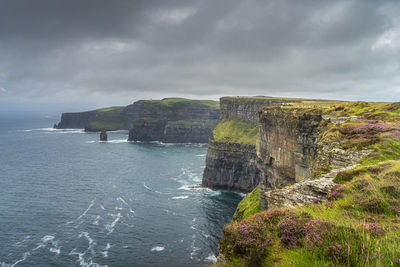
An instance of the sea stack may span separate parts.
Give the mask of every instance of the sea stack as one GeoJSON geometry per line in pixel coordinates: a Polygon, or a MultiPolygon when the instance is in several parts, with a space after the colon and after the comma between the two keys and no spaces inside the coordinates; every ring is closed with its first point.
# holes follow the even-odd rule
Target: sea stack
{"type": "Polygon", "coordinates": [[[104,130],[102,130],[100,134],[100,141],[107,141],[108,137],[107,136],[107,132],[104,130]]]}

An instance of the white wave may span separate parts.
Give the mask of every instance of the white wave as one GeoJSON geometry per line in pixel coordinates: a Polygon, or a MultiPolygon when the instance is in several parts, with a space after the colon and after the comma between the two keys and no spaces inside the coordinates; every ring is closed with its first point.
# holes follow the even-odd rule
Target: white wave
{"type": "Polygon", "coordinates": [[[129,206],[127,202],[121,197],[118,197],[117,200],[121,201],[123,203],[128,206],[129,206]]]}
{"type": "Polygon", "coordinates": [[[44,236],[41,240],[43,242],[48,242],[52,240],[54,240],[55,237],[50,235],[48,235],[44,236]]]}
{"type": "Polygon", "coordinates": [[[215,255],[213,254],[209,254],[205,259],[206,262],[210,262],[213,263],[217,262],[217,259],[215,255]]]}
{"type": "Polygon", "coordinates": [[[96,215],[94,221],[93,220],[93,225],[99,225],[99,221],[101,218],[101,216],[100,215],[96,215]]]}
{"type": "Polygon", "coordinates": [[[186,199],[190,196],[175,196],[177,197],[172,197],[172,199],[186,199]]]}
{"type": "MultiPolygon", "coordinates": [[[[34,131],[40,131],[50,133],[48,132],[59,133],[84,133],[86,132],[82,129],[64,129],[46,128],[37,128],[35,129],[31,129],[34,131]]],[[[30,130],[25,130],[28,131],[30,130]]]]}
{"type": "Polygon", "coordinates": [[[94,240],[90,237],[88,232],[81,232],[78,237],[79,238],[83,237],[84,236],[87,240],[90,246],[91,245],[94,243],[94,240]]]}
{"type": "Polygon", "coordinates": [[[56,253],[58,256],[60,253],[60,248],[50,248],[49,251],[53,253],[56,253]]]}
{"type": "Polygon", "coordinates": [[[199,157],[205,157],[207,155],[205,154],[199,154],[195,156],[199,157]]]}
{"type": "Polygon", "coordinates": [[[127,143],[128,142],[127,139],[115,139],[117,140],[112,140],[106,141],[109,143],[127,143]]]}
{"type": "Polygon", "coordinates": [[[118,210],[123,210],[125,208],[120,207],[116,207],[113,209],[118,210]]]}
{"type": "Polygon", "coordinates": [[[108,251],[112,246],[111,247],[110,243],[107,243],[106,247],[105,247],[104,251],[101,252],[101,253],[105,259],[106,258],[108,257],[108,251]]]}
{"type": "Polygon", "coordinates": [[[86,215],[86,214],[92,207],[94,203],[94,199],[93,199],[87,209],[78,217],[76,219],[72,221],[67,222],[66,224],[70,224],[75,222],[79,220],[86,215]]]}
{"type": "Polygon", "coordinates": [[[180,190],[196,191],[197,190],[208,190],[208,189],[204,187],[199,184],[196,184],[192,185],[184,185],[178,188],[180,190]]]}
{"type": "Polygon", "coordinates": [[[143,186],[150,191],[151,191],[153,190],[149,187],[144,183],[143,182],[143,186]]]}
{"type": "Polygon", "coordinates": [[[100,207],[102,210],[106,210],[105,209],[103,205],[100,205],[100,207]]]}
{"type": "Polygon", "coordinates": [[[130,212],[134,214],[135,214],[135,211],[130,208],[129,211],[130,212]]]}
{"type": "Polygon", "coordinates": [[[13,267],[20,263],[21,262],[25,261],[28,257],[29,255],[30,257],[31,253],[30,251],[23,253],[22,259],[18,260],[14,263],[12,265],[8,265],[8,266],[13,267]]]}
{"type": "Polygon", "coordinates": [[[151,251],[154,251],[159,252],[164,250],[166,248],[161,246],[156,246],[152,248],[151,247],[151,251]]]}
{"type": "Polygon", "coordinates": [[[114,230],[114,228],[116,224],[120,219],[121,218],[121,214],[119,212],[117,215],[111,214],[112,217],[116,217],[112,223],[110,224],[106,224],[105,227],[108,232],[107,235],[111,234],[114,230]]]}

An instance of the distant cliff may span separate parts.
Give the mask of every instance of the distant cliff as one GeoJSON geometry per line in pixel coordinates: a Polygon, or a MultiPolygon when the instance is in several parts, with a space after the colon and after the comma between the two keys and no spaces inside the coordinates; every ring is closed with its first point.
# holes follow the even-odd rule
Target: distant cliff
{"type": "Polygon", "coordinates": [[[263,97],[223,97],[220,99],[221,117],[221,121],[213,131],[212,137],[210,139],[206,160],[206,164],[203,176],[202,185],[214,189],[222,189],[243,192],[249,192],[255,188],[259,183],[260,179],[260,171],[257,165],[256,144],[258,136],[258,130],[259,112],[261,108],[276,103],[288,102],[287,100],[279,98],[263,97]]]}
{"type": "Polygon", "coordinates": [[[116,130],[123,129],[130,130],[129,135],[129,141],[158,141],[176,143],[184,143],[188,142],[199,143],[207,143],[212,130],[218,122],[219,118],[219,105],[218,101],[206,100],[193,100],[181,98],[167,98],[160,100],[139,100],[125,107],[113,107],[84,112],[68,113],[63,113],[60,121],[54,128],[83,128],[87,131],[116,130]]]}
{"type": "Polygon", "coordinates": [[[61,121],[55,125],[55,128],[62,129],[74,128],[83,129],[90,131],[112,130],[127,129],[124,122],[123,111],[125,107],[111,107],[107,108],[99,109],[96,110],[83,112],[63,113],[61,117],[61,121]]]}
{"type": "Polygon", "coordinates": [[[126,107],[124,111],[126,124],[131,122],[129,136],[129,141],[159,141],[171,143],[181,143],[185,142],[202,143],[207,143],[212,130],[218,122],[219,118],[219,109],[217,101],[205,100],[192,100],[180,98],[166,98],[162,100],[151,100],[139,101],[126,107]]]}

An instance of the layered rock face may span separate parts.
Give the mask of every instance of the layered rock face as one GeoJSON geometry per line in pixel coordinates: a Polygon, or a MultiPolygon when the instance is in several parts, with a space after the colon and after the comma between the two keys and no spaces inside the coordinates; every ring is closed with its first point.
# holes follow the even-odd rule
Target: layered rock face
{"type": "MultiPolygon", "coordinates": [[[[260,178],[260,171],[257,164],[256,144],[251,144],[235,143],[230,141],[222,142],[217,142],[211,137],[209,144],[206,160],[206,164],[203,176],[202,185],[212,189],[222,189],[247,193],[253,190],[259,184],[260,178]]],[[[259,112],[261,108],[275,103],[281,103],[287,101],[278,98],[236,97],[224,97],[220,99],[221,119],[221,123],[228,120],[236,120],[248,123],[258,123],[259,119],[259,112]]]]}
{"type": "Polygon", "coordinates": [[[243,192],[246,193],[252,190],[258,185],[260,178],[260,173],[255,160],[257,160],[255,146],[251,145],[217,142],[210,140],[206,159],[206,166],[204,171],[202,185],[208,188],[243,192]]]}
{"type": "Polygon", "coordinates": [[[186,142],[201,143],[207,143],[212,130],[218,122],[219,118],[219,109],[215,107],[198,102],[188,101],[179,101],[168,104],[162,101],[139,101],[126,107],[123,112],[126,126],[130,126],[129,141],[159,141],[171,143],[182,143],[186,142]]]}
{"type": "Polygon", "coordinates": [[[260,204],[264,209],[268,208],[268,197],[272,198],[267,192],[279,187],[302,182],[312,178],[312,164],[318,153],[318,146],[317,142],[318,128],[322,119],[321,113],[320,109],[291,108],[273,107],[267,107],[262,110],[260,114],[260,123],[258,149],[259,166],[261,171],[260,194],[260,204]]]}
{"type": "Polygon", "coordinates": [[[229,119],[236,119],[247,122],[259,123],[259,113],[260,109],[266,106],[270,106],[271,104],[289,102],[284,99],[275,98],[253,97],[223,97],[220,99],[221,121],[229,119]]]}

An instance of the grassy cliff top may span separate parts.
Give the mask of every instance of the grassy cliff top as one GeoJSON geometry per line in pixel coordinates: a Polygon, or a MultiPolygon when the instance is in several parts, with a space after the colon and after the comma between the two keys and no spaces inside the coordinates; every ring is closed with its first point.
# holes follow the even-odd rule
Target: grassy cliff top
{"type": "Polygon", "coordinates": [[[126,107],[124,106],[114,106],[110,107],[107,107],[94,110],[98,112],[102,112],[117,111],[122,112],[122,110],[126,107]]]}
{"type": "Polygon", "coordinates": [[[339,149],[351,153],[358,150],[371,150],[369,155],[359,160],[356,168],[339,172],[334,179],[336,185],[325,201],[317,199],[310,203],[300,207],[284,207],[260,212],[260,208],[257,189],[245,197],[239,205],[232,224],[225,227],[220,246],[221,253],[226,259],[217,263],[217,266],[400,266],[400,103],[383,103],[351,102],[337,104],[325,109],[324,113],[333,117],[346,117],[357,116],[352,119],[335,121],[329,119],[322,125],[318,143],[332,146],[333,149],[339,149]]]}
{"type": "Polygon", "coordinates": [[[227,120],[221,122],[214,128],[213,133],[214,140],[218,142],[223,142],[243,144],[256,145],[258,137],[258,124],[254,123],[246,123],[242,121],[238,120],[231,119],[227,120]]]}
{"type": "Polygon", "coordinates": [[[146,100],[147,102],[152,103],[157,103],[166,106],[170,106],[174,105],[178,103],[192,103],[205,105],[216,109],[219,109],[219,101],[209,100],[195,100],[183,98],[165,98],[161,100],[146,100]]]}

